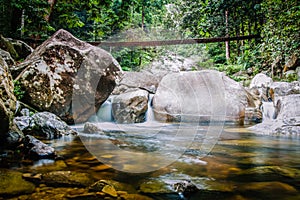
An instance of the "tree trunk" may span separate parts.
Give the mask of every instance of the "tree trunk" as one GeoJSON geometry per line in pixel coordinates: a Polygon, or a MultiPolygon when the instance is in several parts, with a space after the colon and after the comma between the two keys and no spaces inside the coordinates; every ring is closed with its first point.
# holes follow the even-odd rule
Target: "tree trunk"
{"type": "MultiPolygon", "coordinates": [[[[229,60],[230,58],[230,43],[229,41],[225,41],[226,55],[226,60],[229,60]]],[[[225,16],[226,32],[226,37],[229,37],[229,33],[228,18],[228,10],[225,11],[225,16]]]]}
{"type": "Polygon", "coordinates": [[[52,21],[51,20],[51,19],[53,12],[55,6],[57,2],[57,0],[48,0],[48,4],[50,4],[50,8],[48,13],[49,14],[45,16],[45,20],[48,22],[52,21]]]}
{"type": "Polygon", "coordinates": [[[145,13],[145,7],[146,6],[142,5],[142,26],[141,24],[142,28],[143,32],[144,31],[144,27],[145,13]]]}

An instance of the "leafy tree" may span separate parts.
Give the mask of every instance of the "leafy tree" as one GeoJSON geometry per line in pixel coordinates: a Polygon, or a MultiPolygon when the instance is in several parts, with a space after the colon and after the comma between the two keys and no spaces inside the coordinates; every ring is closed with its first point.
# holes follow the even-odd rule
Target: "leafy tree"
{"type": "Polygon", "coordinates": [[[263,28],[262,36],[263,40],[260,50],[262,53],[262,65],[269,69],[274,61],[278,61],[280,66],[283,66],[288,60],[292,54],[299,56],[300,52],[300,7],[299,0],[264,0],[262,5],[263,9],[266,14],[267,20],[263,28]]]}

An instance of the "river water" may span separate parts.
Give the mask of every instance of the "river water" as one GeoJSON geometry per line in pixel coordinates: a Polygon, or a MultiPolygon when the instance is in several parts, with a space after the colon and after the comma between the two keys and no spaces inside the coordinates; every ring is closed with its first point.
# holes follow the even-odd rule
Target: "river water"
{"type": "MultiPolygon", "coordinates": [[[[124,132],[122,125],[117,128],[112,124],[103,123],[99,126],[107,128],[105,135],[101,133],[87,134],[81,133],[77,136],[67,136],[51,141],[44,141],[55,148],[62,159],[56,160],[42,160],[34,162],[1,162],[0,171],[4,169],[25,173],[37,173],[64,170],[89,173],[96,179],[114,180],[128,186],[122,189],[129,193],[139,193],[154,199],[184,199],[172,189],[174,184],[185,180],[190,181],[198,187],[200,191],[192,194],[189,199],[237,199],[241,200],[264,199],[276,199],[281,200],[300,199],[300,142],[299,138],[267,136],[251,133],[245,127],[225,126],[221,134],[210,152],[203,154],[200,145],[209,126],[196,126],[197,134],[193,136],[193,143],[185,143],[183,137],[176,137],[171,144],[167,138],[174,137],[171,133],[178,130],[178,124],[164,124],[160,135],[156,130],[159,126],[157,124],[133,127],[124,132]],[[158,151],[163,153],[158,156],[142,160],[120,155],[125,152],[145,154],[158,151]],[[108,141],[118,148],[116,154],[113,148],[106,148],[108,141]],[[139,161],[146,166],[145,172],[141,172],[139,161]],[[141,137],[137,132],[144,133],[146,137],[141,137]],[[164,163],[161,159],[166,160],[164,163]]],[[[83,127],[74,127],[79,130],[83,127]]],[[[40,186],[36,186],[38,191],[40,186]]]]}

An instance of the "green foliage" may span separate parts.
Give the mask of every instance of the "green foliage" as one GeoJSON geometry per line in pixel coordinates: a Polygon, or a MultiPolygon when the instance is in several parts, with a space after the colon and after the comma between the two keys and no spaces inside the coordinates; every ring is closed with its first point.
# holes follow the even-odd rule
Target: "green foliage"
{"type": "Polygon", "coordinates": [[[19,81],[14,81],[14,95],[16,96],[17,100],[22,100],[25,94],[25,92],[22,87],[22,86],[19,81]]]}
{"type": "Polygon", "coordinates": [[[124,71],[138,71],[142,69],[145,65],[149,64],[156,55],[155,49],[153,48],[141,49],[143,48],[122,48],[121,50],[117,50],[112,52],[113,57],[118,61],[124,71]]]}
{"type": "Polygon", "coordinates": [[[264,26],[262,35],[263,37],[263,41],[261,47],[262,56],[264,64],[271,67],[272,62],[278,58],[284,63],[288,60],[290,56],[294,53],[299,55],[300,47],[300,10],[299,1],[289,0],[264,0],[262,7],[266,14],[267,20],[264,26]]]}

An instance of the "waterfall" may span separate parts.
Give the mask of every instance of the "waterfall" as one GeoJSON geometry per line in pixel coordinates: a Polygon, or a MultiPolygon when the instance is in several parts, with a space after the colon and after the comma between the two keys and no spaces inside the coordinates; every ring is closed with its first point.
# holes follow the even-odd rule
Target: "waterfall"
{"type": "Polygon", "coordinates": [[[148,122],[155,121],[154,112],[152,106],[152,101],[154,94],[149,94],[148,99],[148,107],[147,111],[145,115],[146,122],[148,122]]]}
{"type": "Polygon", "coordinates": [[[111,122],[113,121],[112,112],[112,97],[110,96],[101,106],[99,109],[96,114],[97,117],[96,121],[101,122],[111,122]]]}
{"type": "Polygon", "coordinates": [[[262,107],[263,121],[269,121],[273,119],[274,119],[275,109],[273,102],[262,102],[262,107]]]}

